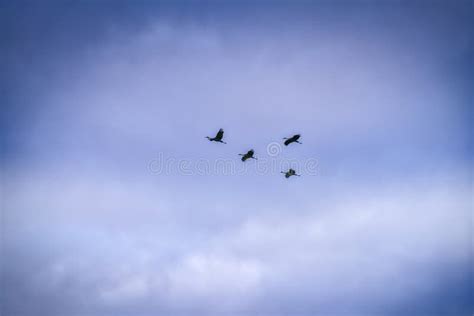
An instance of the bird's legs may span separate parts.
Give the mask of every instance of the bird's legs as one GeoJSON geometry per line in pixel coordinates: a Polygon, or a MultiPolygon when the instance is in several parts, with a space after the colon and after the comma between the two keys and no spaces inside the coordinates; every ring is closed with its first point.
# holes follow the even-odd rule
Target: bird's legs
{"type": "Polygon", "coordinates": [[[215,136],[214,138],[212,138],[208,136],[204,137],[206,138],[210,141],[214,141],[219,142],[224,144],[228,144],[227,143],[221,140],[216,140],[215,136]]]}

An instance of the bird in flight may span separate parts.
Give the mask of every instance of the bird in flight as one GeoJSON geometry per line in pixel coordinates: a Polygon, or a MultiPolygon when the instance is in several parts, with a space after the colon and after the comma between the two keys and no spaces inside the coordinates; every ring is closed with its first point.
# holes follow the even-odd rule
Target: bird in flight
{"type": "Polygon", "coordinates": [[[282,138],[285,139],[284,145],[287,146],[292,143],[295,142],[301,144],[302,144],[302,143],[298,141],[301,136],[300,134],[296,134],[289,138],[282,138]]]}
{"type": "Polygon", "coordinates": [[[257,160],[257,158],[253,156],[254,154],[254,150],[253,149],[249,150],[246,154],[238,154],[243,157],[240,159],[244,162],[248,159],[253,159],[257,160]]]}
{"type": "Polygon", "coordinates": [[[222,141],[222,140],[224,133],[223,129],[221,127],[217,133],[215,137],[212,138],[208,136],[205,137],[210,141],[213,141],[222,143],[226,144],[226,142],[222,141]]]}
{"type": "Polygon", "coordinates": [[[288,178],[292,176],[298,176],[298,177],[301,175],[296,174],[295,170],[290,168],[287,172],[280,172],[284,174],[285,174],[285,178],[288,178]]]}

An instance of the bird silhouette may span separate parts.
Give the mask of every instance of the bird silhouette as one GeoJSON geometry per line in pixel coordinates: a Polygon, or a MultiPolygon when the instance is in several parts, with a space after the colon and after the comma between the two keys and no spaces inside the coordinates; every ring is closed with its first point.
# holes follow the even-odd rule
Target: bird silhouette
{"type": "Polygon", "coordinates": [[[296,174],[295,170],[294,170],[290,168],[287,172],[280,172],[284,174],[285,174],[285,178],[288,178],[292,176],[298,176],[298,177],[301,175],[296,174]]]}
{"type": "Polygon", "coordinates": [[[208,136],[205,137],[210,141],[220,142],[221,143],[226,144],[226,142],[222,141],[222,140],[224,133],[223,129],[221,127],[217,133],[215,137],[212,138],[208,136]]]}
{"type": "Polygon", "coordinates": [[[257,158],[253,156],[254,154],[254,150],[253,149],[249,150],[246,154],[238,154],[243,157],[240,159],[244,162],[248,159],[253,159],[257,160],[257,158]]]}
{"type": "Polygon", "coordinates": [[[300,134],[296,134],[289,138],[282,138],[285,139],[284,145],[287,146],[292,143],[295,142],[301,144],[302,144],[302,143],[298,141],[301,136],[300,134]]]}

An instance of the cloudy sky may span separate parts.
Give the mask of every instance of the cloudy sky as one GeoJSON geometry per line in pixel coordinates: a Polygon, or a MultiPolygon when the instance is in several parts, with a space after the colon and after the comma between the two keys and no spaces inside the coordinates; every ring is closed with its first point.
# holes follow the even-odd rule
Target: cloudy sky
{"type": "Polygon", "coordinates": [[[372,1],[223,3],[187,2],[167,3],[106,1],[6,2],[0,4],[2,48],[1,177],[2,198],[1,261],[1,316],[49,315],[53,316],[162,315],[472,315],[472,304],[472,107],[474,14],[472,1],[430,2],[372,1]],[[303,145],[282,146],[282,138],[300,132],[303,145]],[[242,163],[238,154],[253,148],[259,160],[242,163]],[[205,140],[223,127],[226,145],[205,140]],[[285,179],[281,172],[292,165],[302,176],[285,179]]]}

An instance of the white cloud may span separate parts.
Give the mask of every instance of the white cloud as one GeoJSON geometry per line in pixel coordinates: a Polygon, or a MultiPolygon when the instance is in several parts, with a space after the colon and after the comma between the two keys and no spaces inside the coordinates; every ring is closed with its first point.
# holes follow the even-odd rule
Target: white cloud
{"type": "Polygon", "coordinates": [[[208,305],[213,311],[231,308],[244,309],[259,293],[261,277],[264,272],[264,268],[257,260],[238,257],[229,257],[222,254],[202,253],[186,255],[168,272],[169,282],[169,294],[174,305],[179,306],[182,304],[190,304],[198,309],[208,305]]]}
{"type": "MultiPolygon", "coordinates": [[[[224,229],[208,231],[199,222],[189,223],[186,219],[187,210],[172,207],[174,212],[142,213],[148,206],[146,197],[155,190],[145,185],[118,188],[113,182],[96,187],[83,185],[64,178],[54,186],[46,186],[41,192],[42,200],[33,197],[39,194],[31,188],[41,187],[39,179],[28,180],[8,188],[10,197],[22,204],[9,204],[9,219],[14,212],[17,218],[27,217],[39,206],[45,222],[36,218],[34,222],[16,221],[18,232],[27,224],[26,235],[10,234],[7,243],[20,246],[22,238],[42,256],[48,248],[55,249],[46,263],[37,263],[35,282],[55,293],[66,286],[70,293],[84,292],[105,306],[124,306],[152,300],[160,307],[171,311],[200,310],[210,312],[241,310],[255,310],[263,306],[271,306],[270,300],[280,300],[283,307],[293,309],[302,304],[301,299],[316,296],[315,301],[307,306],[322,306],[340,298],[343,293],[362,305],[367,304],[375,293],[389,295],[394,302],[406,302],[408,293],[424,293],[434,286],[438,270],[469,260],[470,230],[469,221],[470,193],[467,185],[459,176],[438,174],[425,178],[404,180],[409,186],[404,189],[400,182],[380,187],[367,186],[351,193],[344,184],[322,201],[308,199],[296,209],[283,209],[270,201],[255,206],[254,210],[224,229]],[[98,199],[84,199],[76,206],[70,192],[76,192],[81,187],[80,196],[99,189],[100,195],[117,197],[106,214],[90,211],[97,208],[98,199]],[[68,200],[73,204],[65,216],[54,215],[63,212],[68,200]],[[146,218],[150,225],[143,225],[133,217],[146,218]],[[259,210],[272,207],[273,212],[259,210]]],[[[232,202],[217,198],[220,212],[233,210],[232,202]]],[[[11,233],[13,221],[6,221],[11,233]]]]}

